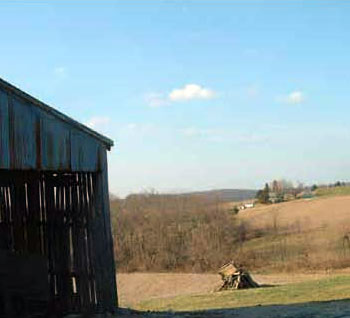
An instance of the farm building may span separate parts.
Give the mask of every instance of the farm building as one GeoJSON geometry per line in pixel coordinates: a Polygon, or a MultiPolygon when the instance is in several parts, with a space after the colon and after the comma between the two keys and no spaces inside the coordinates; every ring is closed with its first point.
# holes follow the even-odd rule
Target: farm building
{"type": "Polygon", "coordinates": [[[81,313],[85,314],[113,312],[117,305],[113,244],[110,223],[109,200],[107,174],[107,152],[113,145],[112,141],[57,111],[6,82],[0,79],[0,317],[49,317],[59,317],[71,313],[81,313]]]}

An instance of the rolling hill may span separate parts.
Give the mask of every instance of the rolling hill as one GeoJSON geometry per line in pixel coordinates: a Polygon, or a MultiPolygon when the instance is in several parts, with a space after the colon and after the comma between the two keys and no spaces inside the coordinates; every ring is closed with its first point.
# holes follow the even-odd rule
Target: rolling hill
{"type": "Polygon", "coordinates": [[[350,195],[345,195],[315,197],[314,199],[304,199],[272,205],[260,205],[256,207],[239,213],[238,218],[244,233],[240,251],[236,256],[250,267],[256,270],[273,271],[280,270],[292,272],[319,269],[331,270],[348,267],[350,263],[350,195]]]}
{"type": "Polygon", "coordinates": [[[255,198],[257,191],[258,190],[246,189],[220,189],[216,190],[212,190],[195,192],[185,193],[185,195],[197,195],[205,197],[209,199],[222,201],[223,202],[232,202],[243,201],[255,198]]]}
{"type": "MultiPolygon", "coordinates": [[[[200,191],[173,193],[155,193],[162,196],[170,196],[174,197],[179,196],[198,196],[208,200],[218,200],[222,202],[234,202],[243,201],[255,198],[257,190],[249,189],[216,189],[214,190],[200,191]]],[[[135,193],[130,195],[126,198],[139,197],[150,195],[147,193],[135,193]]],[[[111,195],[112,200],[115,199],[115,196],[111,195]]]]}

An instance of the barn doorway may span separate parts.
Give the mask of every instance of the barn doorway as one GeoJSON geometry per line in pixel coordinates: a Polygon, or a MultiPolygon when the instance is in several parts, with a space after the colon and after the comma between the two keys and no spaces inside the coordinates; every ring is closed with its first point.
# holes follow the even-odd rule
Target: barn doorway
{"type": "Polygon", "coordinates": [[[98,298],[96,291],[94,264],[96,257],[93,252],[94,246],[92,231],[93,220],[98,212],[95,202],[96,173],[88,172],[53,172],[0,170],[0,316],[7,317],[11,315],[21,317],[33,312],[41,312],[45,315],[95,311],[98,303],[98,298]]]}

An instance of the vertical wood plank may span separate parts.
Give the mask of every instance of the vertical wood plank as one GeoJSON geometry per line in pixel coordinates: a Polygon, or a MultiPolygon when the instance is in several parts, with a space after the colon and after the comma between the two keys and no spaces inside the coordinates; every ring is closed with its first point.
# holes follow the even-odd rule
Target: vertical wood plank
{"type": "Polygon", "coordinates": [[[20,253],[26,251],[25,228],[24,218],[25,212],[25,204],[26,200],[24,184],[22,176],[17,175],[14,179],[11,185],[11,197],[15,198],[11,201],[12,215],[13,228],[14,244],[14,250],[20,253]]]}
{"type": "Polygon", "coordinates": [[[71,167],[72,171],[82,172],[86,171],[96,171],[98,168],[98,151],[100,144],[94,139],[79,131],[75,129],[71,129],[71,167]]]}
{"type": "Polygon", "coordinates": [[[41,154],[42,158],[41,160],[41,164],[43,168],[48,170],[65,171],[70,170],[71,166],[71,161],[70,154],[71,150],[70,131],[70,127],[54,118],[54,117],[41,112],[40,114],[41,118],[41,137],[39,141],[37,141],[41,143],[41,154]]]}
{"type": "Polygon", "coordinates": [[[101,293],[101,300],[103,308],[113,313],[118,305],[117,297],[116,272],[114,257],[114,253],[112,232],[110,218],[109,194],[108,185],[108,178],[107,155],[105,150],[101,148],[99,161],[100,159],[101,172],[97,174],[96,181],[95,197],[97,206],[97,214],[96,219],[98,223],[98,228],[100,228],[100,234],[95,234],[101,241],[103,243],[96,247],[95,251],[97,255],[102,261],[98,261],[97,268],[96,270],[102,272],[103,276],[98,278],[103,281],[98,281],[99,286],[98,287],[101,293]]]}
{"type": "Polygon", "coordinates": [[[74,277],[75,277],[76,287],[77,292],[76,299],[77,302],[76,305],[79,311],[81,310],[84,303],[84,299],[82,298],[81,291],[84,285],[81,278],[81,274],[80,270],[81,266],[81,260],[79,252],[80,248],[79,244],[80,242],[79,237],[80,233],[79,226],[79,203],[80,205],[79,199],[78,178],[77,174],[74,174],[74,182],[72,186],[71,198],[72,198],[71,210],[72,220],[72,225],[71,229],[72,233],[73,257],[74,277]]]}
{"type": "Polygon", "coordinates": [[[39,183],[39,173],[34,173],[28,181],[27,193],[28,207],[27,223],[28,243],[28,253],[41,254],[41,235],[40,206],[39,183]]]}
{"type": "Polygon", "coordinates": [[[8,97],[7,93],[0,89],[0,168],[4,169],[8,169],[10,165],[9,152],[9,127],[8,104],[8,97]]]}
{"type": "Polygon", "coordinates": [[[85,187],[86,189],[86,193],[88,204],[88,210],[86,215],[87,221],[86,232],[87,230],[87,248],[88,252],[89,270],[90,297],[92,306],[95,308],[96,304],[95,278],[95,273],[93,257],[93,239],[91,231],[91,223],[93,219],[95,211],[94,210],[93,192],[92,177],[92,173],[88,173],[85,175],[86,181],[85,187]]]}
{"type": "Polygon", "coordinates": [[[38,150],[36,140],[36,128],[37,110],[22,100],[12,95],[9,95],[9,101],[8,105],[9,109],[9,151],[10,165],[11,169],[18,169],[23,170],[34,169],[36,168],[37,160],[36,155],[38,150]]]}
{"type": "Polygon", "coordinates": [[[55,230],[56,249],[57,279],[57,285],[58,295],[60,306],[63,310],[68,307],[68,301],[66,291],[67,260],[67,251],[65,248],[65,239],[64,235],[65,231],[63,201],[63,187],[60,181],[59,175],[56,175],[54,179],[54,183],[56,191],[56,200],[55,204],[56,208],[55,214],[55,230]]]}
{"type": "Polygon", "coordinates": [[[79,189],[79,209],[78,211],[79,215],[78,220],[79,234],[78,238],[79,246],[80,268],[80,272],[81,290],[80,288],[81,297],[83,301],[82,305],[85,311],[89,311],[90,304],[89,289],[88,276],[87,269],[88,265],[87,261],[86,238],[85,227],[86,229],[86,212],[87,212],[85,199],[85,193],[83,173],[77,173],[79,182],[78,191],[79,189]]]}
{"type": "Polygon", "coordinates": [[[44,192],[46,220],[46,227],[47,233],[46,237],[47,243],[47,253],[49,269],[50,299],[50,312],[55,313],[60,310],[57,297],[57,280],[56,282],[57,274],[56,254],[55,233],[55,213],[54,190],[54,186],[51,179],[48,175],[44,175],[44,192]]]}
{"type": "Polygon", "coordinates": [[[1,189],[1,224],[0,222],[1,228],[1,240],[0,244],[2,248],[6,250],[10,250],[12,246],[11,237],[12,237],[11,232],[11,226],[10,213],[8,201],[8,187],[6,186],[2,186],[1,189]]]}

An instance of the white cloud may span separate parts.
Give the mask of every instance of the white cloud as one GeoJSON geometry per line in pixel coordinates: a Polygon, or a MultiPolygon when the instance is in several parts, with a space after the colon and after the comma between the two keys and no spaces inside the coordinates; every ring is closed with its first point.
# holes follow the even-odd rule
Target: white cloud
{"type": "Polygon", "coordinates": [[[183,87],[184,88],[177,89],[173,89],[169,94],[169,100],[173,101],[174,102],[191,100],[198,99],[210,99],[214,97],[214,91],[207,88],[205,88],[197,84],[188,84],[183,87]]]}
{"type": "Polygon", "coordinates": [[[205,139],[209,141],[216,142],[223,141],[223,139],[222,132],[218,130],[214,129],[201,129],[194,127],[188,127],[180,130],[181,134],[185,136],[186,137],[200,137],[205,139]]]}
{"type": "Polygon", "coordinates": [[[259,86],[256,85],[252,85],[247,88],[247,93],[249,97],[254,98],[255,98],[259,95],[260,91],[260,90],[259,86]]]}
{"type": "Polygon", "coordinates": [[[127,126],[127,129],[130,130],[135,130],[137,128],[137,124],[133,123],[129,123],[127,126]]]}
{"type": "Polygon", "coordinates": [[[268,137],[264,135],[250,134],[242,134],[237,136],[236,137],[236,141],[246,144],[255,144],[264,143],[268,141],[269,139],[268,137]]]}
{"type": "Polygon", "coordinates": [[[291,104],[299,104],[303,102],[304,100],[304,94],[300,91],[293,91],[295,92],[291,92],[287,97],[287,102],[291,104]]]}
{"type": "Polygon", "coordinates": [[[151,135],[155,133],[155,126],[151,123],[128,123],[130,124],[126,124],[123,128],[123,133],[127,134],[129,136],[137,136],[135,135],[142,137],[147,135],[151,135]]]}
{"type": "Polygon", "coordinates": [[[231,130],[227,130],[218,128],[214,128],[208,129],[210,128],[203,129],[195,127],[186,127],[188,128],[181,129],[180,132],[184,137],[190,138],[201,139],[205,140],[209,142],[218,143],[226,142],[231,143],[236,143],[248,145],[252,145],[265,143],[269,141],[269,137],[263,134],[247,133],[232,132],[231,130]]]}
{"type": "Polygon", "coordinates": [[[188,127],[183,129],[182,128],[181,132],[184,136],[188,136],[189,137],[201,135],[204,132],[194,127],[188,127]]]}
{"type": "Polygon", "coordinates": [[[149,107],[156,108],[164,106],[166,106],[170,103],[169,102],[163,95],[164,94],[155,93],[151,93],[146,96],[146,102],[147,102],[149,107]]]}
{"type": "Polygon", "coordinates": [[[85,123],[85,125],[93,129],[99,129],[103,130],[110,122],[110,118],[108,117],[97,117],[97,116],[89,119],[89,121],[85,123]]]}
{"type": "Polygon", "coordinates": [[[304,102],[305,98],[305,94],[301,91],[294,91],[284,96],[280,96],[276,98],[277,102],[281,102],[294,105],[300,104],[304,102]]]}
{"type": "Polygon", "coordinates": [[[170,105],[171,103],[184,101],[188,101],[198,99],[210,99],[215,96],[215,92],[211,89],[205,88],[197,84],[188,84],[181,88],[177,89],[173,89],[168,95],[161,93],[150,93],[145,96],[145,99],[149,107],[156,108],[170,105]]]}
{"type": "Polygon", "coordinates": [[[62,66],[59,66],[54,68],[53,72],[56,77],[63,78],[67,76],[67,70],[66,68],[62,66]]]}

